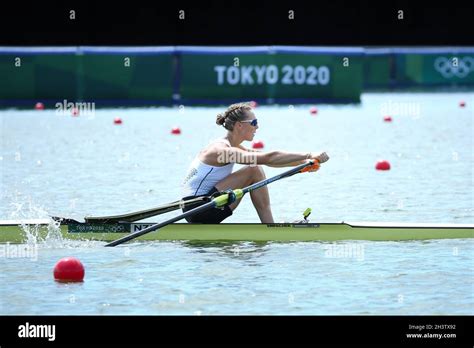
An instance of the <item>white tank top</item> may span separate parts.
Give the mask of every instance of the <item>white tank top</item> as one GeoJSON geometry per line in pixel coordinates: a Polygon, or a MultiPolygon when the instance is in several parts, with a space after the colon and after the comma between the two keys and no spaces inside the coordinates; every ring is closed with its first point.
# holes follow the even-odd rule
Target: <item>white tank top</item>
{"type": "MultiPolygon", "coordinates": [[[[219,182],[231,174],[235,163],[230,163],[223,166],[214,166],[203,163],[198,156],[192,161],[183,183],[182,197],[205,195],[219,182]]],[[[217,140],[221,142],[226,140],[217,140]]]]}

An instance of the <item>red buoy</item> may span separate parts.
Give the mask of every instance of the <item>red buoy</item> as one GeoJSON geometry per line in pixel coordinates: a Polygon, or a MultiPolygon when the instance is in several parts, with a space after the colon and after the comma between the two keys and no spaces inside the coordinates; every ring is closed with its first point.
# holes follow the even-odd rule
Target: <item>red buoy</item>
{"type": "Polygon", "coordinates": [[[181,129],[178,127],[173,127],[171,131],[171,134],[177,135],[181,134],[181,129]]]}
{"type": "Polygon", "coordinates": [[[114,124],[119,125],[123,124],[122,123],[122,119],[120,117],[116,117],[114,120],[114,124]]]}
{"type": "Polygon", "coordinates": [[[264,148],[264,144],[263,142],[259,140],[260,141],[254,141],[252,144],[252,148],[255,149],[260,149],[264,148]]]}
{"type": "Polygon", "coordinates": [[[390,116],[385,116],[384,119],[385,122],[392,122],[392,117],[390,116]]]}
{"type": "Polygon", "coordinates": [[[258,103],[256,101],[252,101],[251,100],[250,105],[252,108],[257,108],[258,107],[258,103]]]}
{"type": "Polygon", "coordinates": [[[311,112],[309,113],[314,115],[318,113],[318,109],[315,107],[311,107],[309,111],[311,112]]]}
{"type": "Polygon", "coordinates": [[[391,167],[389,162],[385,160],[379,160],[376,164],[375,168],[378,170],[390,170],[391,167]]]}
{"type": "Polygon", "coordinates": [[[459,105],[461,108],[465,107],[466,104],[465,101],[461,101],[460,100],[459,105]]]}
{"type": "Polygon", "coordinates": [[[79,116],[79,109],[75,107],[71,109],[71,112],[72,116],[76,117],[79,116]]]}
{"type": "Polygon", "coordinates": [[[35,109],[38,110],[44,110],[44,104],[40,102],[37,102],[35,105],[35,109]]]}
{"type": "Polygon", "coordinates": [[[54,279],[59,282],[82,282],[84,278],[85,272],[84,267],[81,262],[77,258],[71,257],[67,257],[59,260],[56,264],[54,268],[54,279]]]}

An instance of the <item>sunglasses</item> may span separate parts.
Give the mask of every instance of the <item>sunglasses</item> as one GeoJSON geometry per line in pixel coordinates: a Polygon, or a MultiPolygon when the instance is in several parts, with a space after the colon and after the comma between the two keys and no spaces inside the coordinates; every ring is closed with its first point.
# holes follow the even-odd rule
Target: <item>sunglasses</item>
{"type": "Polygon", "coordinates": [[[239,121],[242,123],[250,123],[251,126],[256,127],[257,127],[258,123],[257,119],[252,119],[254,120],[239,121]]]}

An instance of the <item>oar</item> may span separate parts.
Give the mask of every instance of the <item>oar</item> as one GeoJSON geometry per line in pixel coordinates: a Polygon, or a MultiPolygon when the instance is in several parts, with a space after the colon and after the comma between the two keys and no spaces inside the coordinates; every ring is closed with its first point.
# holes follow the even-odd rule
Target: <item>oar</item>
{"type": "Polygon", "coordinates": [[[185,200],[180,200],[163,205],[158,207],[140,211],[133,212],[117,215],[111,216],[89,217],[85,217],[85,221],[88,223],[112,223],[121,221],[132,222],[144,219],[179,209],[196,203],[201,202],[207,199],[207,197],[198,197],[193,199],[185,200]]]}
{"type": "MultiPolygon", "coordinates": [[[[109,246],[113,247],[131,240],[148,233],[157,230],[170,224],[185,218],[207,210],[209,209],[222,207],[228,204],[229,198],[229,193],[214,198],[209,202],[175,217],[161,223],[156,224],[142,230],[130,234],[107,244],[104,246],[109,246]]],[[[240,199],[247,193],[256,190],[273,182],[293,175],[297,173],[313,170],[317,170],[319,167],[319,162],[315,160],[312,160],[295,167],[285,172],[275,176],[253,184],[245,188],[232,190],[236,197],[236,199],[240,199]]]]}

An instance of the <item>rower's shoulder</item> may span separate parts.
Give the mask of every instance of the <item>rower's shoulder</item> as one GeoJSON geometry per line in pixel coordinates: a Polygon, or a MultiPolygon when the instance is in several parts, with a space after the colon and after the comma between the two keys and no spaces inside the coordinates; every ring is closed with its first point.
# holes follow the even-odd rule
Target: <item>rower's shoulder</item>
{"type": "Polygon", "coordinates": [[[228,139],[224,138],[218,138],[211,141],[212,144],[216,144],[221,146],[232,147],[228,139]]]}
{"type": "Polygon", "coordinates": [[[219,154],[222,150],[230,147],[230,144],[223,142],[215,141],[211,141],[210,143],[201,150],[198,156],[199,160],[200,160],[205,163],[213,163],[219,154]]]}
{"type": "Polygon", "coordinates": [[[210,150],[217,149],[228,148],[232,147],[228,140],[224,139],[214,139],[216,140],[212,140],[205,149],[210,150]]]}

